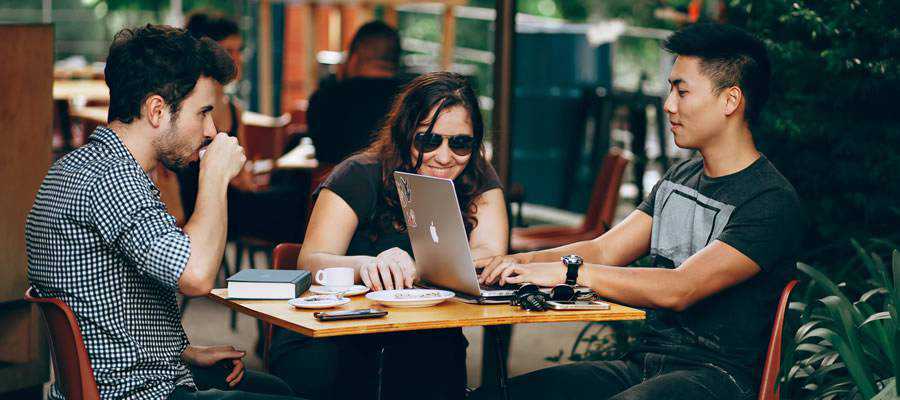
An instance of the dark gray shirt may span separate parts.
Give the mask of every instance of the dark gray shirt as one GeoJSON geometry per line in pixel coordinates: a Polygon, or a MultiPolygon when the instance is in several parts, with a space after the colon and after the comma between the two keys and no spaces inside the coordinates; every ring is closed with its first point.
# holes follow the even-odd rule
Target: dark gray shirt
{"type": "Polygon", "coordinates": [[[728,244],[758,264],[762,271],[748,280],[700,301],[683,312],[662,309],[649,311],[647,315],[648,332],[640,339],[638,349],[663,353],[701,362],[712,363],[738,373],[754,375],[764,356],[776,304],[783,286],[794,276],[796,259],[802,231],[802,215],[798,198],[792,186],[765,157],[761,157],[742,171],[712,179],[704,174],[702,159],[689,160],[672,167],[656,185],[638,209],[653,217],[650,255],[656,268],[675,268],[716,239],[728,244]]]}
{"type": "MultiPolygon", "coordinates": [[[[177,385],[195,387],[190,373],[180,356],[188,345],[176,299],[179,279],[190,254],[190,242],[161,202],[157,188],[113,131],[100,126],[91,137],[89,143],[60,159],[51,167],[40,188],[25,225],[28,260],[28,277],[38,296],[59,298],[73,310],[81,331],[100,394],[102,399],[166,399],[177,385]]],[[[63,399],[61,392],[54,384],[50,398],[63,399]]]]}

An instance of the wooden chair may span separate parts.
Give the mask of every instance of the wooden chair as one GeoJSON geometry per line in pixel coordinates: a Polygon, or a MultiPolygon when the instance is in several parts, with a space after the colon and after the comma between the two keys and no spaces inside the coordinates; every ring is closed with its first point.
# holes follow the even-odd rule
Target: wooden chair
{"type": "MultiPolygon", "coordinates": [[[[298,266],[298,260],[302,245],[299,243],[281,243],[275,247],[272,254],[273,264],[273,269],[296,269],[298,266]]],[[[271,343],[273,331],[273,326],[265,322],[263,331],[264,337],[264,345],[263,356],[264,365],[267,369],[269,365],[269,350],[271,343]]]]}
{"type": "Polygon", "coordinates": [[[582,224],[576,227],[556,226],[540,226],[525,228],[516,228],[512,229],[511,246],[511,251],[516,252],[550,248],[578,241],[592,239],[601,235],[609,229],[613,222],[619,198],[619,191],[625,169],[631,158],[618,149],[613,148],[604,158],[594,183],[589,206],[582,224]]]}
{"type": "Polygon", "coordinates": [[[775,313],[775,317],[762,375],[762,379],[759,390],[759,400],[780,400],[779,390],[776,386],[780,369],[782,337],[785,317],[789,298],[792,291],[799,281],[793,280],[787,284],[783,290],[775,313]]]}
{"type": "Polygon", "coordinates": [[[100,400],[99,393],[79,326],[73,312],[62,300],[55,298],[44,298],[34,297],[33,288],[29,288],[23,296],[26,301],[37,304],[47,324],[55,374],[55,378],[60,389],[69,400],[100,400]]]}

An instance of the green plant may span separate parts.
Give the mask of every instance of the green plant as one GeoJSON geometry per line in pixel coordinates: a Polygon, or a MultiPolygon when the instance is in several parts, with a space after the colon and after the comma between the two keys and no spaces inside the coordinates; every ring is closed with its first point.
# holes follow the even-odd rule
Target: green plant
{"type": "Polygon", "coordinates": [[[900,251],[894,250],[892,256],[892,266],[886,266],[879,254],[867,251],[853,241],[868,274],[864,287],[848,287],[844,283],[836,284],[821,271],[803,263],[798,263],[798,269],[811,279],[804,301],[791,302],[790,309],[801,313],[799,321],[800,326],[792,339],[788,338],[783,351],[782,372],[782,395],[786,398],[842,399],[847,398],[878,399],[897,398],[896,377],[900,375],[900,360],[897,353],[900,348],[900,327],[897,314],[900,303],[900,251]],[[848,292],[863,292],[858,297],[849,295],[848,292]]]}

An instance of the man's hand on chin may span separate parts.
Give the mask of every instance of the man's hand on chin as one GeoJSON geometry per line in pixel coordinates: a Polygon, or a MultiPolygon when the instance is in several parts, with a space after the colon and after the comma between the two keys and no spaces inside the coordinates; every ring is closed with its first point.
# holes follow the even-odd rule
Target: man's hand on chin
{"type": "Polygon", "coordinates": [[[235,349],[233,346],[188,346],[182,354],[182,358],[187,364],[203,368],[214,367],[217,363],[231,369],[230,373],[225,379],[229,387],[233,388],[240,382],[244,375],[244,365],[242,359],[246,352],[235,349]]]}

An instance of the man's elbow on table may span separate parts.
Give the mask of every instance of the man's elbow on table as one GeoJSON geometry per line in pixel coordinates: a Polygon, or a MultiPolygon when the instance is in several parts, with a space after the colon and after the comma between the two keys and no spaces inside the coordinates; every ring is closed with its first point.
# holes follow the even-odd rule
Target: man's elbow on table
{"type": "Polygon", "coordinates": [[[204,296],[210,293],[213,288],[214,284],[213,280],[207,279],[203,276],[195,271],[197,269],[189,267],[188,265],[182,273],[178,283],[180,292],[185,296],[194,297],[204,296]]]}

